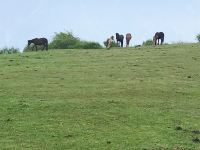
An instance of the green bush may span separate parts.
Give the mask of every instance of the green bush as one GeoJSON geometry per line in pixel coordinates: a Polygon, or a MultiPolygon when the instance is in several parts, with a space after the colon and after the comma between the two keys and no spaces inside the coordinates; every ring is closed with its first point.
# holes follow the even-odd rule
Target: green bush
{"type": "Polygon", "coordinates": [[[95,42],[94,42],[80,41],[78,42],[77,42],[75,46],[74,47],[74,48],[79,49],[101,49],[102,47],[99,43],[95,42]]]}
{"type": "Polygon", "coordinates": [[[196,38],[198,41],[199,43],[200,41],[200,35],[199,33],[196,37],[196,38]]]}
{"type": "Polygon", "coordinates": [[[55,35],[52,42],[49,44],[49,48],[52,49],[69,49],[74,48],[75,45],[79,42],[80,42],[80,39],[75,37],[74,36],[71,32],[65,32],[67,33],[61,32],[59,33],[55,33],[55,35]]]}
{"type": "Polygon", "coordinates": [[[61,33],[56,33],[51,43],[49,44],[49,48],[52,49],[98,49],[103,47],[98,43],[94,42],[82,41],[77,37],[74,36],[73,33],[69,32],[59,32],[61,33]]]}
{"type": "Polygon", "coordinates": [[[144,46],[148,46],[153,45],[153,40],[149,39],[150,40],[144,41],[142,45],[144,46]]]}
{"type": "MultiPolygon", "coordinates": [[[[119,45],[114,41],[113,40],[111,47],[119,47],[119,45]]],[[[108,43],[108,41],[105,41],[103,42],[105,47],[107,47],[108,43]]]]}
{"type": "Polygon", "coordinates": [[[10,54],[19,53],[20,52],[19,49],[13,47],[11,48],[6,48],[0,49],[0,54],[10,54]]]}

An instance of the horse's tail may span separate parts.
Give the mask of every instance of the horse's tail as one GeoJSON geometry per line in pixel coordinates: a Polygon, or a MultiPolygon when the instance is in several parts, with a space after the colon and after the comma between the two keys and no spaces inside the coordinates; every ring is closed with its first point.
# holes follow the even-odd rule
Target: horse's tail
{"type": "Polygon", "coordinates": [[[164,36],[161,40],[161,44],[165,43],[164,42],[164,36]]]}
{"type": "Polygon", "coordinates": [[[163,42],[164,44],[165,35],[163,32],[163,42]]]}
{"type": "Polygon", "coordinates": [[[164,38],[165,36],[163,32],[160,32],[161,44],[165,43],[164,42],[164,38]]]}

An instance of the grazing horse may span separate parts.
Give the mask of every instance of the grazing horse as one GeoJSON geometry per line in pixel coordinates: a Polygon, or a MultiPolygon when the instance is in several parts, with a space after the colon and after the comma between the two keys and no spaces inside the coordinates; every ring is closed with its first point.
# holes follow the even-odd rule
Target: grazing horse
{"type": "Polygon", "coordinates": [[[156,32],[153,38],[153,41],[154,45],[159,45],[159,43],[160,45],[159,40],[161,40],[161,46],[164,42],[164,36],[165,36],[163,32],[156,32]]]}
{"type": "Polygon", "coordinates": [[[114,36],[112,36],[106,40],[106,48],[109,49],[112,47],[112,44],[114,40],[114,36]]]}
{"type": "Polygon", "coordinates": [[[129,47],[130,39],[131,41],[132,35],[129,33],[127,33],[126,36],[126,47],[129,47]]]}
{"type": "MultiPolygon", "coordinates": [[[[37,52],[37,45],[42,46],[44,46],[42,50],[44,50],[45,47],[47,51],[48,49],[48,40],[45,38],[34,38],[36,39],[28,40],[28,47],[32,44],[34,44],[34,46],[36,49],[37,52]]],[[[33,51],[33,48],[32,49],[33,51]]]]}
{"type": "Polygon", "coordinates": [[[119,35],[119,33],[116,33],[116,38],[118,46],[121,42],[121,47],[123,47],[124,36],[123,35],[119,35]]]}

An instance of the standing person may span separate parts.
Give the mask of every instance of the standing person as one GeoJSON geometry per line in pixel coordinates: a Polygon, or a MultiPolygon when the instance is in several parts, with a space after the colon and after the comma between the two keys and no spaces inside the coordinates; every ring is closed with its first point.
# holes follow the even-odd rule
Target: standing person
{"type": "Polygon", "coordinates": [[[129,47],[130,41],[132,39],[132,35],[129,33],[127,33],[126,36],[126,47],[129,47]]]}
{"type": "Polygon", "coordinates": [[[110,49],[112,46],[113,41],[114,43],[114,36],[111,36],[111,37],[107,39],[107,49],[110,49]]]}

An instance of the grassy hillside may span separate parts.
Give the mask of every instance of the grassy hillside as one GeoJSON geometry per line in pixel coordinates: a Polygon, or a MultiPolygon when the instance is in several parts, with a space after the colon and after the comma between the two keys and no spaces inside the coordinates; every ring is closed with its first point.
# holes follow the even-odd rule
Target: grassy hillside
{"type": "Polygon", "coordinates": [[[37,150],[52,149],[81,149],[115,149],[124,150],[133,149],[137,150],[144,149],[148,150],[153,149],[157,150],[164,149],[168,150],[175,149],[189,149],[200,150],[200,144],[200,45],[170,45],[166,46],[103,50],[65,50],[42,52],[35,52],[12,55],[0,55],[0,127],[1,131],[0,138],[0,145],[1,149],[39,149],[37,150]]]}

